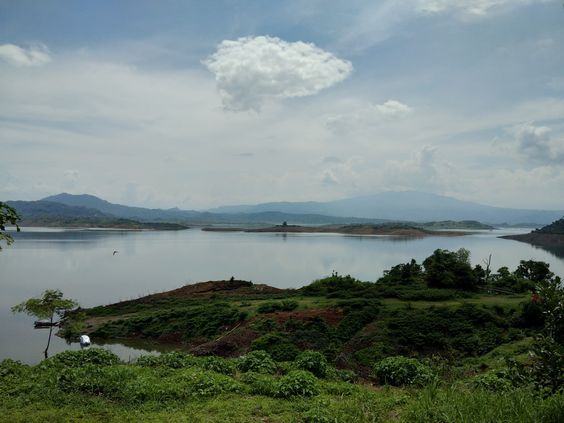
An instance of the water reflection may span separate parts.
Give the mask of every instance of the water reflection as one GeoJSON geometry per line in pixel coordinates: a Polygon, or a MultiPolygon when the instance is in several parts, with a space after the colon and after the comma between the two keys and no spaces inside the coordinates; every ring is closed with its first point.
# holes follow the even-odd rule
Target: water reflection
{"type": "MultiPolygon", "coordinates": [[[[522,258],[548,261],[556,274],[564,275],[564,251],[542,249],[515,241],[495,238],[500,235],[520,232],[516,230],[477,232],[471,235],[458,237],[398,238],[382,236],[362,236],[319,234],[289,234],[204,232],[196,230],[161,232],[97,231],[71,230],[59,231],[24,228],[22,232],[15,234],[15,243],[0,253],[0,284],[2,291],[0,298],[0,358],[13,357],[30,363],[40,361],[46,338],[33,329],[33,319],[11,315],[10,307],[28,298],[38,296],[46,289],[60,289],[66,297],[76,299],[83,307],[87,307],[130,299],[200,281],[227,279],[231,276],[284,288],[297,288],[334,271],[364,280],[374,281],[393,265],[407,262],[413,258],[421,262],[437,248],[453,250],[464,247],[470,250],[475,265],[492,254],[492,269],[507,266],[514,269],[522,258]]],[[[120,353],[125,360],[143,350],[161,351],[152,345],[134,345],[119,341],[105,346],[120,353]]],[[[53,353],[69,348],[78,350],[78,345],[68,346],[57,337],[49,350],[53,353]]]]}

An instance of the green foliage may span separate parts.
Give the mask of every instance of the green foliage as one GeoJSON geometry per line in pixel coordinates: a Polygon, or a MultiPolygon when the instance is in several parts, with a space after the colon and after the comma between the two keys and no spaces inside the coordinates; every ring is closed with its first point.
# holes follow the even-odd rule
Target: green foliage
{"type": "Polygon", "coordinates": [[[274,373],[276,369],[276,363],[272,359],[270,355],[265,351],[258,350],[256,351],[252,351],[242,357],[238,366],[242,372],[246,372],[253,371],[251,372],[270,374],[274,373]]]}
{"type": "Polygon", "coordinates": [[[520,263],[515,272],[516,276],[535,282],[539,282],[551,279],[555,275],[549,270],[550,265],[546,262],[530,260],[521,260],[520,263]]]}
{"type": "Polygon", "coordinates": [[[434,253],[423,262],[425,269],[425,280],[428,286],[434,288],[452,288],[466,290],[474,290],[477,286],[479,281],[471,266],[469,259],[469,251],[462,248],[455,252],[439,249],[435,250],[434,253]]]}
{"type": "Polygon", "coordinates": [[[490,371],[473,377],[470,381],[472,385],[478,388],[495,392],[500,392],[509,390],[513,388],[513,384],[510,378],[508,378],[505,371],[490,371]]]}
{"type": "Polygon", "coordinates": [[[319,392],[318,381],[314,375],[307,371],[301,370],[295,370],[280,378],[275,396],[283,398],[289,398],[298,396],[305,397],[316,396],[319,392]]]}
{"type": "Polygon", "coordinates": [[[231,304],[221,303],[212,303],[214,304],[182,307],[170,310],[163,308],[159,308],[155,311],[148,310],[135,317],[126,320],[114,321],[107,323],[95,331],[93,335],[107,338],[139,336],[149,338],[156,338],[170,334],[178,334],[187,339],[197,337],[209,338],[217,335],[224,328],[244,320],[247,316],[231,304]]]}
{"type": "Polygon", "coordinates": [[[193,366],[196,360],[196,358],[192,355],[180,352],[171,352],[156,356],[154,355],[148,355],[140,356],[135,363],[140,366],[149,367],[161,367],[177,369],[193,366]]]}
{"type": "Polygon", "coordinates": [[[298,355],[294,362],[294,364],[297,369],[306,370],[310,372],[316,376],[320,378],[326,377],[329,367],[326,359],[324,355],[319,352],[315,351],[304,351],[298,355]]]}
{"type": "Polygon", "coordinates": [[[299,349],[285,336],[279,333],[268,333],[254,340],[251,346],[251,350],[262,350],[268,352],[275,361],[289,361],[293,360],[299,352],[299,349]]]}
{"type": "Polygon", "coordinates": [[[90,348],[77,351],[65,351],[55,355],[45,362],[46,365],[58,367],[60,366],[65,367],[81,367],[88,364],[100,366],[108,366],[120,363],[119,357],[107,349],[99,348],[90,348]]]}
{"type": "Polygon", "coordinates": [[[375,304],[371,304],[360,308],[349,311],[345,317],[339,324],[336,330],[336,336],[342,340],[348,340],[367,324],[373,321],[377,316],[379,312],[379,306],[375,304]]]}
{"type": "Polygon", "coordinates": [[[297,308],[299,304],[297,301],[291,300],[284,300],[277,302],[271,302],[271,301],[260,304],[257,308],[257,313],[270,313],[278,311],[291,311],[297,308]]]}
{"type": "Polygon", "coordinates": [[[383,277],[378,280],[378,283],[392,285],[407,285],[419,283],[423,281],[423,269],[413,258],[409,263],[395,265],[390,270],[384,271],[383,277]]]}
{"type": "Polygon", "coordinates": [[[305,295],[328,295],[337,298],[350,298],[360,291],[364,290],[370,287],[372,284],[366,282],[362,282],[348,275],[344,276],[338,275],[335,271],[330,277],[316,280],[301,289],[305,295]]]}
{"type": "Polygon", "coordinates": [[[388,357],[378,362],[374,367],[374,373],[382,383],[389,384],[394,386],[415,385],[422,386],[427,384],[434,379],[434,375],[430,367],[413,358],[409,358],[402,356],[395,356],[393,357],[388,357]]]}
{"type": "Polygon", "coordinates": [[[218,373],[226,375],[235,375],[236,367],[233,361],[224,359],[225,358],[214,356],[201,357],[198,361],[200,367],[205,370],[209,370],[218,373]]]}
{"type": "Polygon", "coordinates": [[[506,330],[509,325],[508,319],[495,313],[488,309],[469,304],[456,308],[432,307],[425,309],[406,309],[393,312],[387,319],[387,330],[379,335],[379,339],[391,353],[424,355],[440,351],[448,352],[453,355],[463,356],[484,354],[505,341],[506,330]]]}
{"type": "Polygon", "coordinates": [[[427,423],[444,422],[514,422],[557,423],[561,422],[564,411],[564,395],[560,394],[547,398],[543,398],[526,389],[496,392],[488,390],[473,389],[465,388],[460,386],[443,389],[438,389],[434,386],[430,386],[420,392],[407,406],[403,415],[406,421],[427,423]]]}
{"type": "Polygon", "coordinates": [[[544,327],[542,333],[536,338],[532,348],[533,358],[533,364],[531,374],[536,385],[541,389],[546,389],[552,392],[556,392],[564,389],[564,288],[559,277],[548,280],[544,280],[538,283],[536,301],[540,307],[545,319],[544,327]]]}
{"type": "Polygon", "coordinates": [[[243,375],[241,379],[248,387],[249,393],[256,395],[262,395],[271,397],[275,397],[277,393],[278,387],[278,382],[273,376],[254,372],[248,372],[243,375]]]}
{"type": "Polygon", "coordinates": [[[45,290],[40,298],[31,298],[23,302],[12,307],[11,309],[13,313],[21,312],[42,319],[52,318],[56,315],[60,317],[63,317],[66,311],[70,310],[76,307],[79,304],[74,300],[63,298],[63,293],[59,290],[45,290]]]}
{"type": "MultiPolygon", "coordinates": [[[[4,202],[0,202],[0,241],[4,240],[9,246],[13,241],[13,237],[9,234],[4,232],[6,231],[5,225],[8,224],[15,225],[18,232],[20,231],[20,227],[17,225],[17,221],[21,219],[15,209],[4,202]]],[[[0,244],[0,252],[2,249],[1,242],[0,244]]]]}

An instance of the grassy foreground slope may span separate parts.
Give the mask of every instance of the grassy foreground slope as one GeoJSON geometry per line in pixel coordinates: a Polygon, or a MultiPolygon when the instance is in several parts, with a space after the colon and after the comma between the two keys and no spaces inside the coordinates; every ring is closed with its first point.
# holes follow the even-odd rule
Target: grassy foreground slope
{"type": "Polygon", "coordinates": [[[144,358],[133,364],[124,364],[105,350],[92,349],[88,351],[62,353],[32,368],[6,360],[0,365],[0,407],[2,411],[0,421],[11,422],[78,421],[131,421],[244,422],[465,422],[560,422],[564,408],[564,398],[561,393],[545,397],[529,388],[502,388],[478,383],[477,379],[468,379],[455,383],[440,382],[437,378],[424,387],[379,387],[350,379],[350,374],[337,371],[327,364],[321,373],[313,356],[282,363],[272,361],[266,354],[254,353],[245,358],[228,360],[215,357],[196,357],[179,353],[171,353],[155,358],[144,358]]]}

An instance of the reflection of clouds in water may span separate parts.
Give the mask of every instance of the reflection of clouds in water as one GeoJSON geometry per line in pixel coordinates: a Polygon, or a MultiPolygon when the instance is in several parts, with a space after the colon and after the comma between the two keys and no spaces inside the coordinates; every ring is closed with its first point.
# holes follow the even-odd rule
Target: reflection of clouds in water
{"type": "MultiPolygon", "coordinates": [[[[187,283],[228,278],[233,274],[240,278],[284,288],[291,287],[298,288],[335,271],[366,281],[376,281],[387,268],[415,259],[420,263],[437,248],[456,250],[463,247],[470,250],[472,263],[479,264],[492,253],[492,270],[505,265],[514,270],[521,259],[546,260],[557,275],[564,276],[564,261],[559,251],[549,251],[520,242],[495,238],[509,230],[490,232],[458,237],[434,237],[413,239],[385,237],[318,234],[289,234],[285,237],[275,234],[229,233],[217,233],[192,230],[173,232],[76,231],[42,232],[36,230],[17,233],[16,242],[0,254],[0,279],[3,285],[0,300],[0,314],[3,324],[0,328],[0,359],[7,356],[38,361],[45,341],[44,334],[32,329],[32,325],[11,315],[8,308],[47,289],[61,289],[66,297],[76,299],[84,307],[106,304],[179,287],[187,283]],[[113,250],[118,250],[120,255],[112,256],[113,250]]],[[[64,341],[57,339],[53,351],[67,349],[64,341]]]]}

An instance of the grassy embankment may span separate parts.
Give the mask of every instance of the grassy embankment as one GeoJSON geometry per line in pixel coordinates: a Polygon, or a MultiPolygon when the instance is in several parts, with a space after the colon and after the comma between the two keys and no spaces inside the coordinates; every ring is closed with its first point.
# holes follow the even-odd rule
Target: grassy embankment
{"type": "Polygon", "coordinates": [[[32,368],[6,361],[0,366],[0,418],[4,421],[117,421],[362,422],[385,421],[458,422],[559,422],[564,415],[564,394],[539,390],[538,384],[517,370],[532,364],[528,353],[545,324],[541,306],[531,299],[530,288],[552,276],[544,266],[524,261],[514,273],[502,269],[485,277],[479,268],[467,273],[467,257],[439,252],[419,266],[414,262],[393,267],[376,283],[362,282],[348,276],[332,275],[298,290],[280,290],[243,281],[208,282],[134,300],[84,311],[92,338],[144,339],[171,343],[189,353],[169,353],[156,357],[145,357],[134,363],[122,363],[108,352],[96,350],[60,354],[32,368]],[[442,266],[451,259],[459,260],[442,266]]]}

